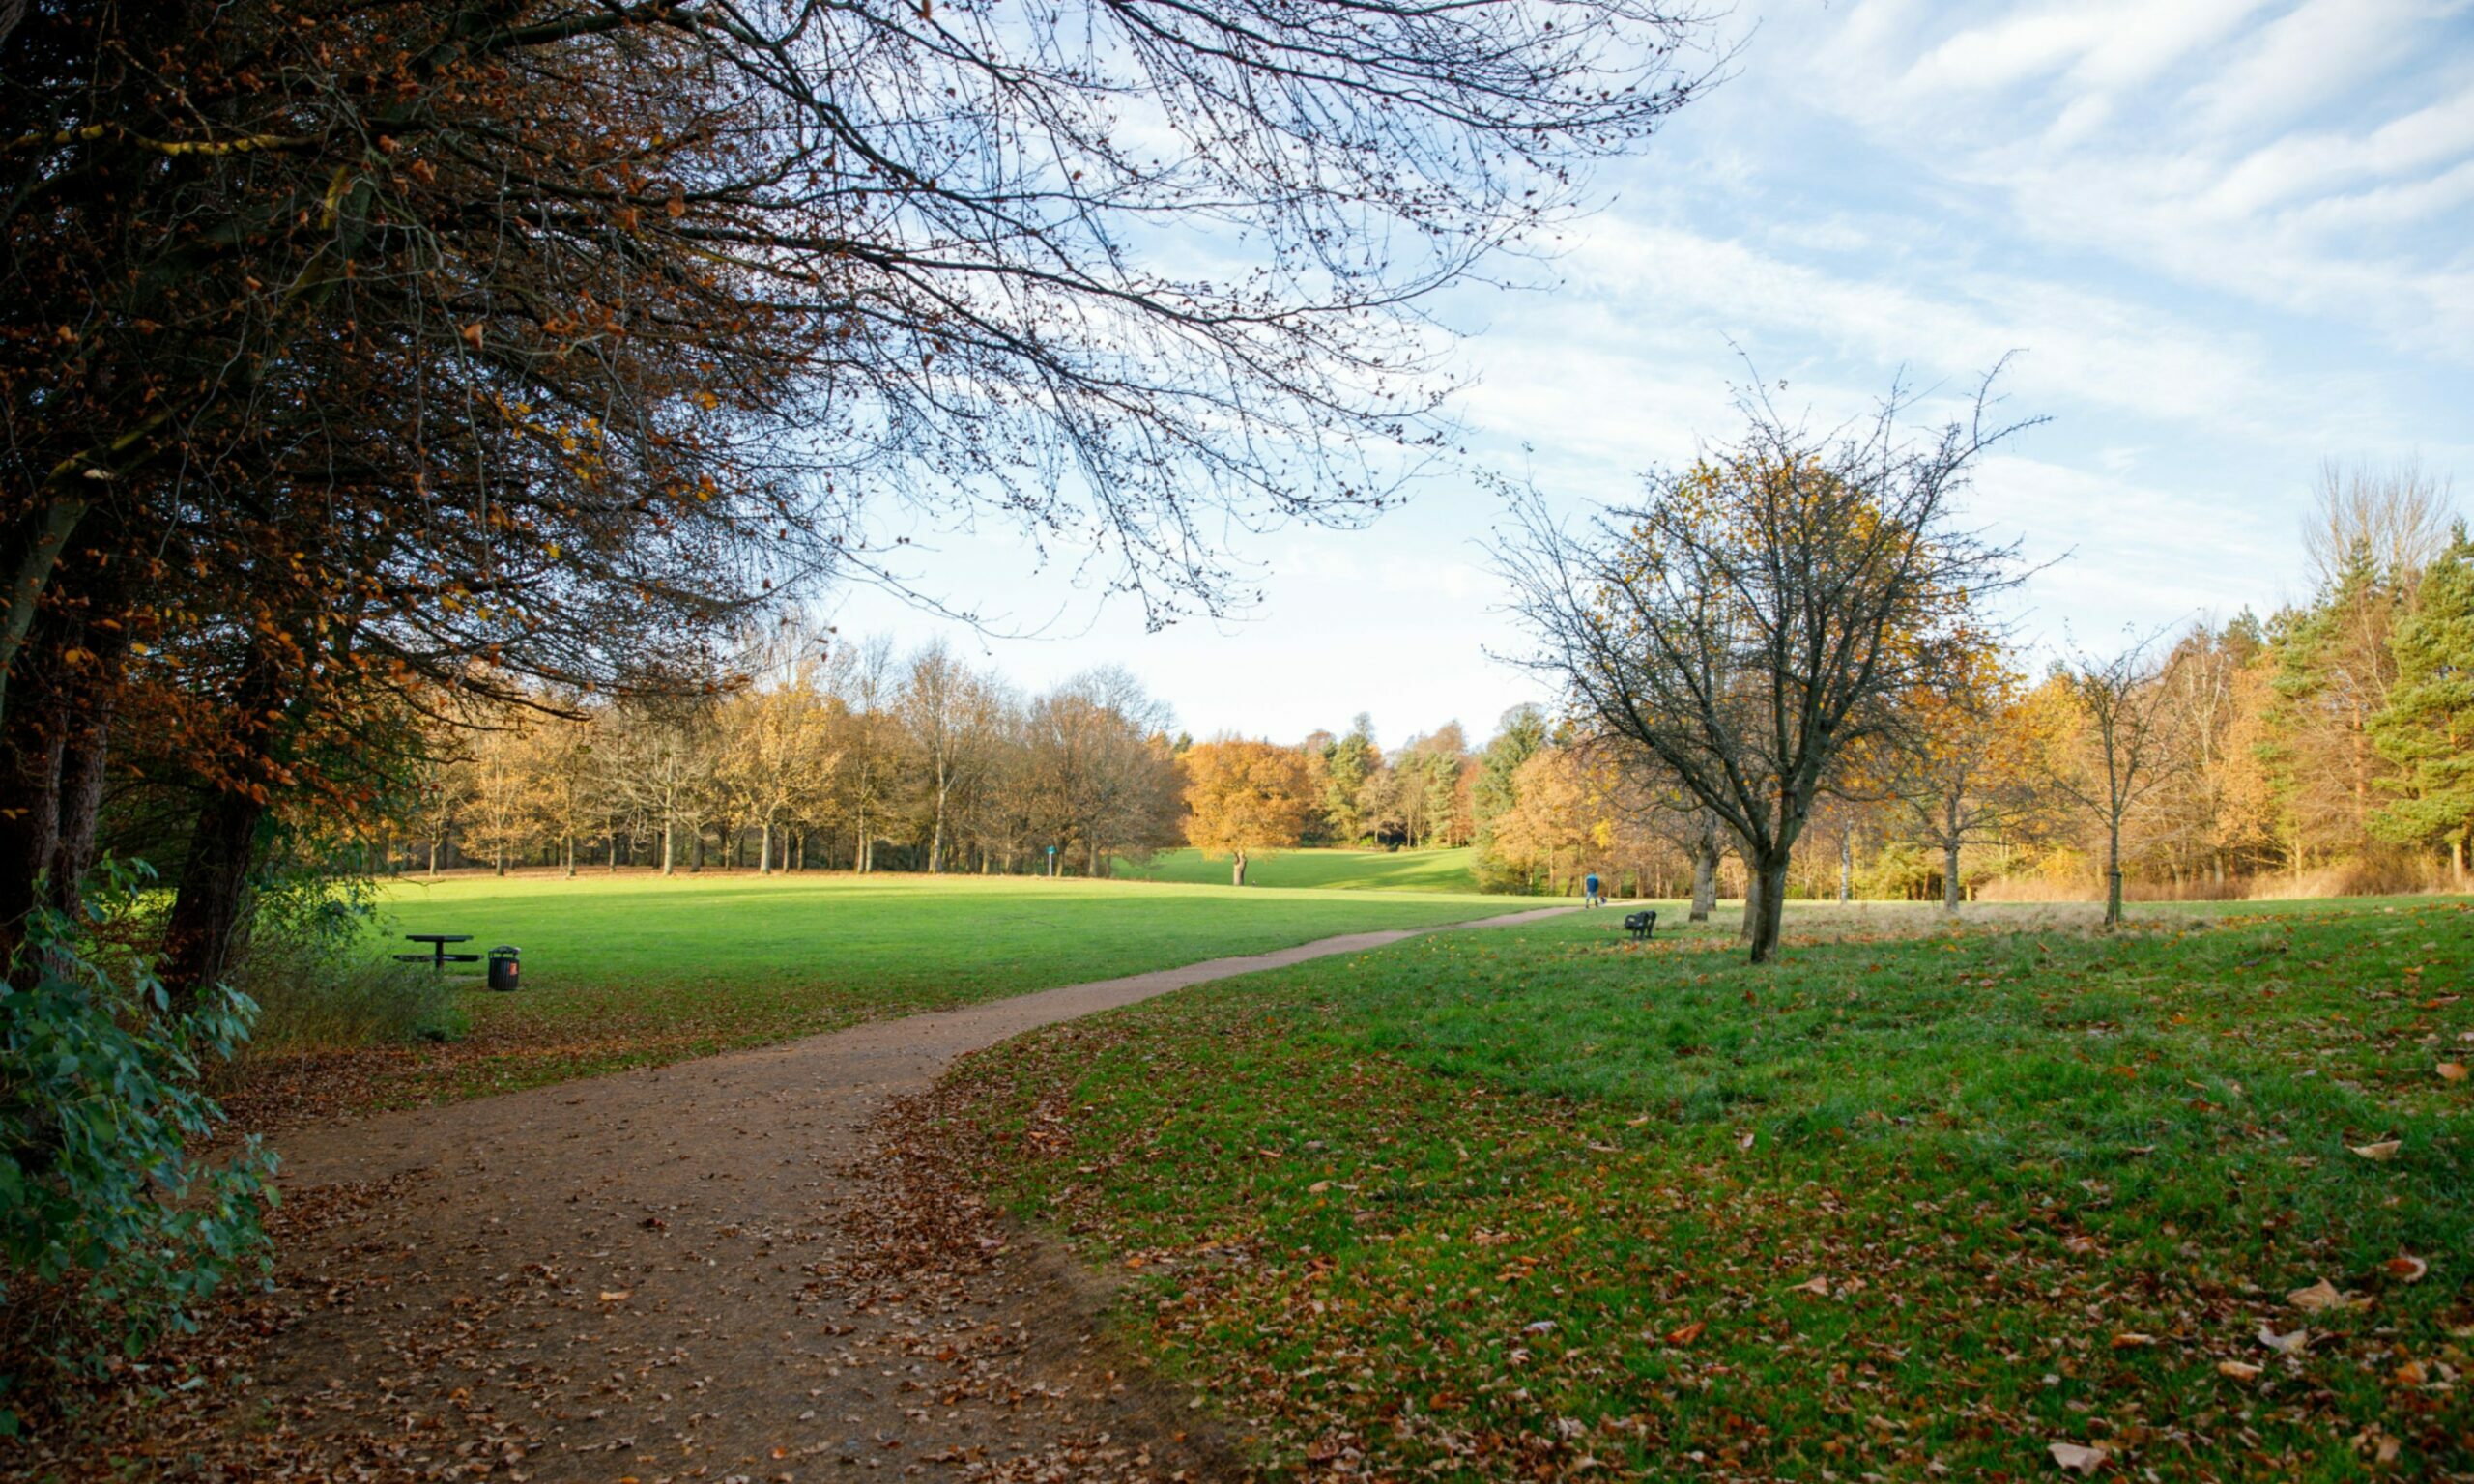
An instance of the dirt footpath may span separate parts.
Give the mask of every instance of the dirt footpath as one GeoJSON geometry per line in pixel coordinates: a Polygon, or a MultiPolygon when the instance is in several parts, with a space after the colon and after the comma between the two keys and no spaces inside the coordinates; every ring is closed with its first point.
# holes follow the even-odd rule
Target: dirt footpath
{"type": "MultiPolygon", "coordinates": [[[[1022,1032],[1207,981],[1389,944],[1414,934],[1386,930],[893,1020],[769,1048],[304,1131],[282,1141],[286,1198],[333,1210],[285,1258],[288,1320],[255,1381],[269,1410],[259,1425],[295,1439],[296,1455],[325,1477],[806,1481],[885,1472],[944,1478],[1217,1477],[1234,1471],[1232,1457],[1182,1399],[1160,1396],[1091,1327],[1101,1298],[1064,1255],[1022,1241],[967,1197],[920,1203],[885,1173],[870,1128],[890,1099],[926,1090],[952,1059],[1022,1032]]],[[[1473,928],[1531,922],[1567,908],[1461,924],[1473,928]]]]}

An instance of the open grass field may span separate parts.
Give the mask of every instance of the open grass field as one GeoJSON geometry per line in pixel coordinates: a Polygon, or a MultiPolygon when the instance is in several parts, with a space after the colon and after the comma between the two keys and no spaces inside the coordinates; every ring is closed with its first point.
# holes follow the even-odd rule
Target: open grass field
{"type": "Polygon", "coordinates": [[[1348,931],[1427,926],[1498,914],[1520,905],[1498,897],[1209,889],[1175,885],[951,875],[583,874],[571,879],[549,873],[399,880],[382,891],[380,929],[389,949],[413,950],[403,932],[470,932],[475,951],[508,942],[523,951],[524,987],[510,996],[488,993],[469,970],[457,1001],[472,1020],[469,1037],[457,1044],[389,1052],[377,1101],[501,1089],[827,1031],[854,1022],[1280,947],[1348,931]]]}
{"type": "Polygon", "coordinates": [[[1915,912],[1847,913],[1840,941],[1798,944],[1772,969],[1743,965],[1726,930],[1627,946],[1607,912],[1477,936],[1443,936],[1203,987],[1019,1040],[964,1063],[928,1112],[975,1176],[1023,1217],[1064,1229],[1091,1259],[1131,1275],[1117,1311],[1136,1343],[1229,1419],[1276,1470],[1401,1477],[2059,1478],[2054,1445],[2101,1451],[2103,1476],[2152,1479],[2474,1477],[2474,905],[2426,899],[2398,904],[2299,903],[2223,916],[2178,909],[2111,938],[2078,929],[1937,931],[1915,912]]]}
{"type": "MultiPolygon", "coordinates": [[[[1312,848],[1283,851],[1251,858],[1249,868],[1250,888],[1401,891],[1436,893],[1466,893],[1476,890],[1472,869],[1474,853],[1468,846],[1443,849],[1389,851],[1312,848]]],[[[1159,852],[1145,862],[1120,861],[1117,873],[1130,879],[1223,886],[1230,884],[1231,861],[1208,858],[1191,847],[1159,852]]]]}

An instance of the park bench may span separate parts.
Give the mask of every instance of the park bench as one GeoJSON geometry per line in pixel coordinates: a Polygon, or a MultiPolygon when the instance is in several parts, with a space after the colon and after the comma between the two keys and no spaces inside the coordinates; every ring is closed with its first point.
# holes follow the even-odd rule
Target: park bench
{"type": "Polygon", "coordinates": [[[431,963],[435,972],[442,973],[447,963],[474,963],[482,961],[482,955],[472,953],[448,953],[447,944],[472,941],[471,934],[439,934],[416,933],[405,935],[408,941],[431,944],[430,952],[416,954],[399,954],[394,956],[397,961],[412,963],[431,963]]]}
{"type": "Polygon", "coordinates": [[[1648,940],[1654,936],[1657,915],[1655,911],[1647,909],[1627,913],[1623,920],[1623,927],[1634,940],[1648,940]]]}

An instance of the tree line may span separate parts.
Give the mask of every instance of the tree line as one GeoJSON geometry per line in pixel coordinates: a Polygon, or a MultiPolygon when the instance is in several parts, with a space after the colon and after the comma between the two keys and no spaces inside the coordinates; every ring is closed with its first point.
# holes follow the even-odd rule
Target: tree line
{"type": "MultiPolygon", "coordinates": [[[[1882,643],[1929,683],[1877,683],[1843,713],[1789,838],[1805,845],[1775,879],[1778,894],[1799,896],[2051,899],[2097,892],[2116,919],[2124,894],[2196,899],[2466,887],[2474,834],[2474,543],[2451,510],[2447,481],[2410,464],[2322,469],[2305,536],[2314,593],[2262,618],[2249,612],[2063,655],[2036,673],[1989,628],[1942,614],[1888,614],[1882,643]],[[1940,648],[1899,635],[1921,626],[1940,648]]],[[[1864,605],[1864,567],[1891,565],[1866,544],[1883,525],[1931,530],[1913,513],[1891,520],[1869,495],[1781,541],[1742,519],[1753,552],[1800,556],[1810,623],[1799,635],[1787,602],[1762,609],[1708,553],[1690,583],[1610,622],[1610,599],[1673,569],[1672,545],[1707,540],[1637,520],[1600,527],[1592,545],[1536,530],[1518,575],[1554,649],[1545,668],[1571,681],[1569,706],[1552,725],[1534,712],[1511,717],[1485,753],[1477,822],[1486,873],[1561,891],[1594,869],[1641,893],[1691,895],[1701,916],[1721,883],[1759,897],[1764,853],[1708,796],[1785,797],[1778,705],[1804,700],[1803,659],[1846,639],[1864,605]],[[1625,671],[1662,624],[1671,646],[1646,680],[1625,671]],[[1740,630],[1770,645],[1782,635],[1814,642],[1790,653],[1746,653],[1733,638],[1740,630]],[[1642,741],[1644,731],[1683,757],[1679,769],[1642,741]],[[1557,561],[1597,560],[1584,585],[1557,561]]],[[[1900,476],[1864,468],[1862,451],[1783,459],[1789,442],[1767,423],[1748,461],[1731,471],[1705,464],[1661,491],[1660,518],[1708,520],[1715,485],[1738,486],[1720,500],[1793,502],[1754,492],[1765,482],[1878,489],[1900,476]]],[[[1908,603],[1921,605],[1936,583],[1910,572],[1908,603]]]]}
{"type": "MultiPolygon", "coordinates": [[[[1229,859],[1240,885],[1250,857],[1297,846],[1389,848],[1472,845],[1476,884],[1489,892],[1568,893],[1593,870],[1626,893],[1712,899],[1750,889],[1758,866],[1725,819],[1579,710],[1514,709],[1482,748],[1454,721],[1386,749],[1367,715],[1295,742],[1171,735],[1169,713],[1122,671],[1097,671],[1032,698],[934,643],[902,658],[880,638],[790,665],[763,682],[699,698],[503,708],[430,736],[387,824],[364,840],[393,870],[456,865],[1045,871],[1104,876],[1116,859],[1182,842],[1229,859]]],[[[1878,735],[1835,753],[1815,790],[1782,894],[1815,899],[2048,899],[2087,893],[2188,899],[2350,893],[2466,884],[2474,795],[2474,557],[2442,480],[2411,466],[2322,470],[2307,541],[2314,594],[2264,618],[2248,612],[2032,667],[1980,628],[1935,660],[1935,685],[1911,689],[1878,735]]]]}
{"type": "Polygon", "coordinates": [[[878,637],[782,660],[708,696],[636,698],[604,703],[549,696],[460,714],[420,733],[396,801],[346,846],[373,870],[430,871],[461,865],[678,871],[721,868],[1108,874],[1113,859],[1175,842],[1183,803],[1168,712],[1123,670],[1095,669],[1032,696],[960,659],[940,641],[899,655],[892,641],[878,637]]]}
{"type": "Polygon", "coordinates": [[[1171,713],[1124,670],[1100,668],[1030,696],[935,641],[906,654],[882,636],[766,663],[712,694],[609,700],[544,692],[512,702],[442,711],[406,736],[388,803],[359,819],[304,820],[298,843],[308,859],[391,874],[469,868],[687,871],[714,869],[955,871],[1108,876],[1117,860],[1186,842],[1242,853],[1301,845],[1431,846],[1468,843],[1478,765],[1456,722],[1385,751],[1363,714],[1343,735],[1321,730],[1298,745],[1172,734],[1171,713]]]}

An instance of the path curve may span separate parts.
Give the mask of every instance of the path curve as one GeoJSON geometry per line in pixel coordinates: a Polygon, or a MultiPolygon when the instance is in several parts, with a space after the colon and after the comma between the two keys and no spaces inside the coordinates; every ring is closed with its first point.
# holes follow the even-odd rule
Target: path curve
{"type": "Polygon", "coordinates": [[[285,1286],[298,1310],[257,1381],[289,1428],[340,1442],[374,1476],[434,1477],[455,1470],[532,1479],[821,1479],[876,1470],[933,1477],[1192,1476],[1224,1471],[1204,1440],[1191,1439],[1088,1327],[1092,1305],[1068,1260],[982,1235],[972,1274],[885,1270],[884,1254],[930,1241],[877,1203],[889,1188],[861,1170],[870,1127],[892,1099],[927,1090],[954,1058],[1027,1031],[1206,982],[1383,946],[1426,932],[1522,925],[1573,910],[1556,907],[1421,929],[1373,931],[869,1024],[774,1046],[301,1131],[281,1140],[286,1199],[343,1206],[286,1259],[285,1286]]]}

